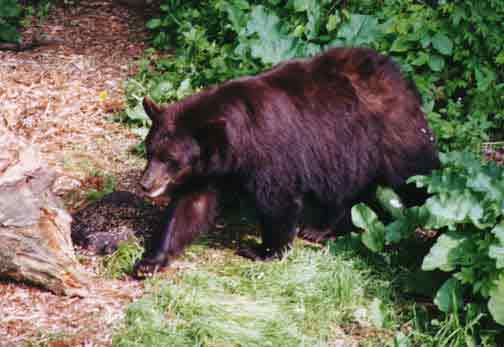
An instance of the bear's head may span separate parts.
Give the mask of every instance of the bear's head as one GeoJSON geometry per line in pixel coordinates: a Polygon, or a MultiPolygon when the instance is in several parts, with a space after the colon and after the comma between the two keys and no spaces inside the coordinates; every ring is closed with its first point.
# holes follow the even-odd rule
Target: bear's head
{"type": "Polygon", "coordinates": [[[168,193],[185,181],[193,172],[199,160],[200,154],[200,149],[198,144],[195,139],[186,132],[175,127],[175,110],[169,107],[165,108],[158,105],[147,96],[143,102],[144,109],[152,121],[152,125],[145,141],[148,162],[142,178],[140,182],[144,195],[153,198],[160,196],[164,193],[168,193]]]}

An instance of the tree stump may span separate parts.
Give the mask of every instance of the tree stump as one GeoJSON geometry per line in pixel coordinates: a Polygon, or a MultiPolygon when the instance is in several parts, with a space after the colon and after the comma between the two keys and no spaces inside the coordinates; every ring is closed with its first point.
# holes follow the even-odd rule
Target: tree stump
{"type": "Polygon", "coordinates": [[[83,270],[75,256],[70,236],[70,228],[71,218],[52,191],[52,186],[57,174],[46,166],[35,146],[8,132],[0,119],[0,277],[29,282],[44,287],[57,294],[86,296],[89,278],[83,270]]]}

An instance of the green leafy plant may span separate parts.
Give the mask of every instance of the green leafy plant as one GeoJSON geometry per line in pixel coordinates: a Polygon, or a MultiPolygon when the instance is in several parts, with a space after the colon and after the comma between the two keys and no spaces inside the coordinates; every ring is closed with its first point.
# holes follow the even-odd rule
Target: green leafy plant
{"type": "Polygon", "coordinates": [[[37,1],[35,5],[28,1],[20,2],[24,5],[22,5],[16,0],[0,0],[0,42],[4,42],[21,43],[21,28],[31,26],[35,20],[38,24],[47,17],[51,6],[50,0],[37,1]]]}
{"type": "Polygon", "coordinates": [[[112,278],[118,278],[132,274],[134,265],[142,256],[144,249],[136,239],[132,239],[120,243],[117,250],[113,253],[103,258],[103,265],[105,276],[112,278]]]}
{"type": "Polygon", "coordinates": [[[495,321],[504,326],[504,226],[504,167],[498,166],[491,162],[483,163],[473,155],[467,152],[455,152],[441,155],[443,166],[442,170],[435,171],[431,176],[417,176],[409,179],[421,188],[425,188],[432,196],[421,206],[404,209],[401,214],[396,214],[394,221],[386,225],[382,223],[371,209],[363,203],[352,207],[352,218],[355,225],[365,231],[362,235],[362,241],[372,252],[383,252],[386,246],[405,241],[414,237],[418,228],[426,230],[437,230],[439,234],[435,242],[423,259],[421,266],[422,271],[443,271],[451,275],[439,289],[433,301],[441,311],[448,313],[460,308],[464,298],[472,301],[488,303],[488,310],[495,321]]]}
{"type": "Polygon", "coordinates": [[[308,1],[290,0],[286,2],[243,0],[190,1],[166,0],[160,6],[161,17],[150,19],[146,26],[154,32],[154,45],[158,48],[176,50],[175,57],[150,57],[147,70],[142,68],[138,79],[146,83],[142,95],[153,93],[161,101],[177,100],[177,93],[164,92],[169,81],[170,89],[177,90],[182,81],[187,81],[193,90],[246,74],[253,74],[283,60],[316,54],[332,46],[369,46],[393,57],[416,84],[423,97],[425,110],[443,150],[469,148],[475,152],[483,140],[504,138],[504,97],[504,37],[501,33],[501,24],[504,20],[504,3],[496,0],[475,3],[468,0],[457,2],[441,2],[436,6],[430,6],[422,2],[410,0],[372,1],[308,1]]]}
{"type": "Polygon", "coordinates": [[[17,29],[20,23],[22,12],[22,7],[18,4],[17,0],[0,0],[0,41],[11,42],[20,42],[21,38],[19,31],[17,29]]]}

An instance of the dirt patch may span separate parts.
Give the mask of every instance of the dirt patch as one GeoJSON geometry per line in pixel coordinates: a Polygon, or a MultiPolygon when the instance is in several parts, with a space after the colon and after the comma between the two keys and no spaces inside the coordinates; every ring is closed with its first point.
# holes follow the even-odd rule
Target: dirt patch
{"type": "Polygon", "coordinates": [[[139,170],[144,163],[128,150],[138,142],[138,138],[124,127],[112,121],[113,112],[123,108],[123,85],[125,80],[134,70],[133,60],[144,50],[146,34],[141,31],[143,19],[140,15],[110,1],[90,1],[68,10],[61,7],[53,9],[50,16],[39,30],[45,34],[49,40],[58,40],[59,44],[47,46],[24,52],[0,52],[0,113],[11,129],[38,144],[48,162],[60,172],[82,181],[96,173],[106,172],[117,177],[120,188],[125,189],[132,188],[139,170]]]}
{"type": "MultiPolygon", "coordinates": [[[[77,6],[53,8],[49,17],[38,30],[49,40],[57,43],[22,52],[0,51],[0,119],[13,131],[39,145],[44,158],[62,177],[61,194],[72,197],[66,201],[71,212],[83,204],[83,191],[100,183],[99,177],[110,175],[116,178],[117,189],[134,191],[144,161],[129,151],[140,140],[125,127],[111,120],[115,112],[124,108],[123,84],[127,77],[134,72],[133,60],[143,52],[147,34],[144,30],[145,16],[108,0],[82,2],[77,6]]],[[[109,346],[115,328],[122,318],[125,305],[143,294],[143,283],[134,281],[111,281],[96,277],[89,297],[81,298],[59,297],[40,289],[20,284],[0,282],[0,346],[109,346]]],[[[84,266],[91,273],[97,274],[99,259],[79,254],[84,266]]],[[[32,27],[24,35],[28,37],[35,33],[32,27]]]]}

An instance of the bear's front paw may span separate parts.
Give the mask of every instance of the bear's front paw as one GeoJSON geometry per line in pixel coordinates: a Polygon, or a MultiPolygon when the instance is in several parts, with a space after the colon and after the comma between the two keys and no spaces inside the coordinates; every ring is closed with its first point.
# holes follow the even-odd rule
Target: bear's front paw
{"type": "Polygon", "coordinates": [[[167,260],[165,256],[153,256],[151,257],[145,257],[137,262],[134,267],[133,276],[139,279],[143,279],[148,277],[152,277],[155,273],[159,272],[161,269],[167,265],[167,260]]]}

